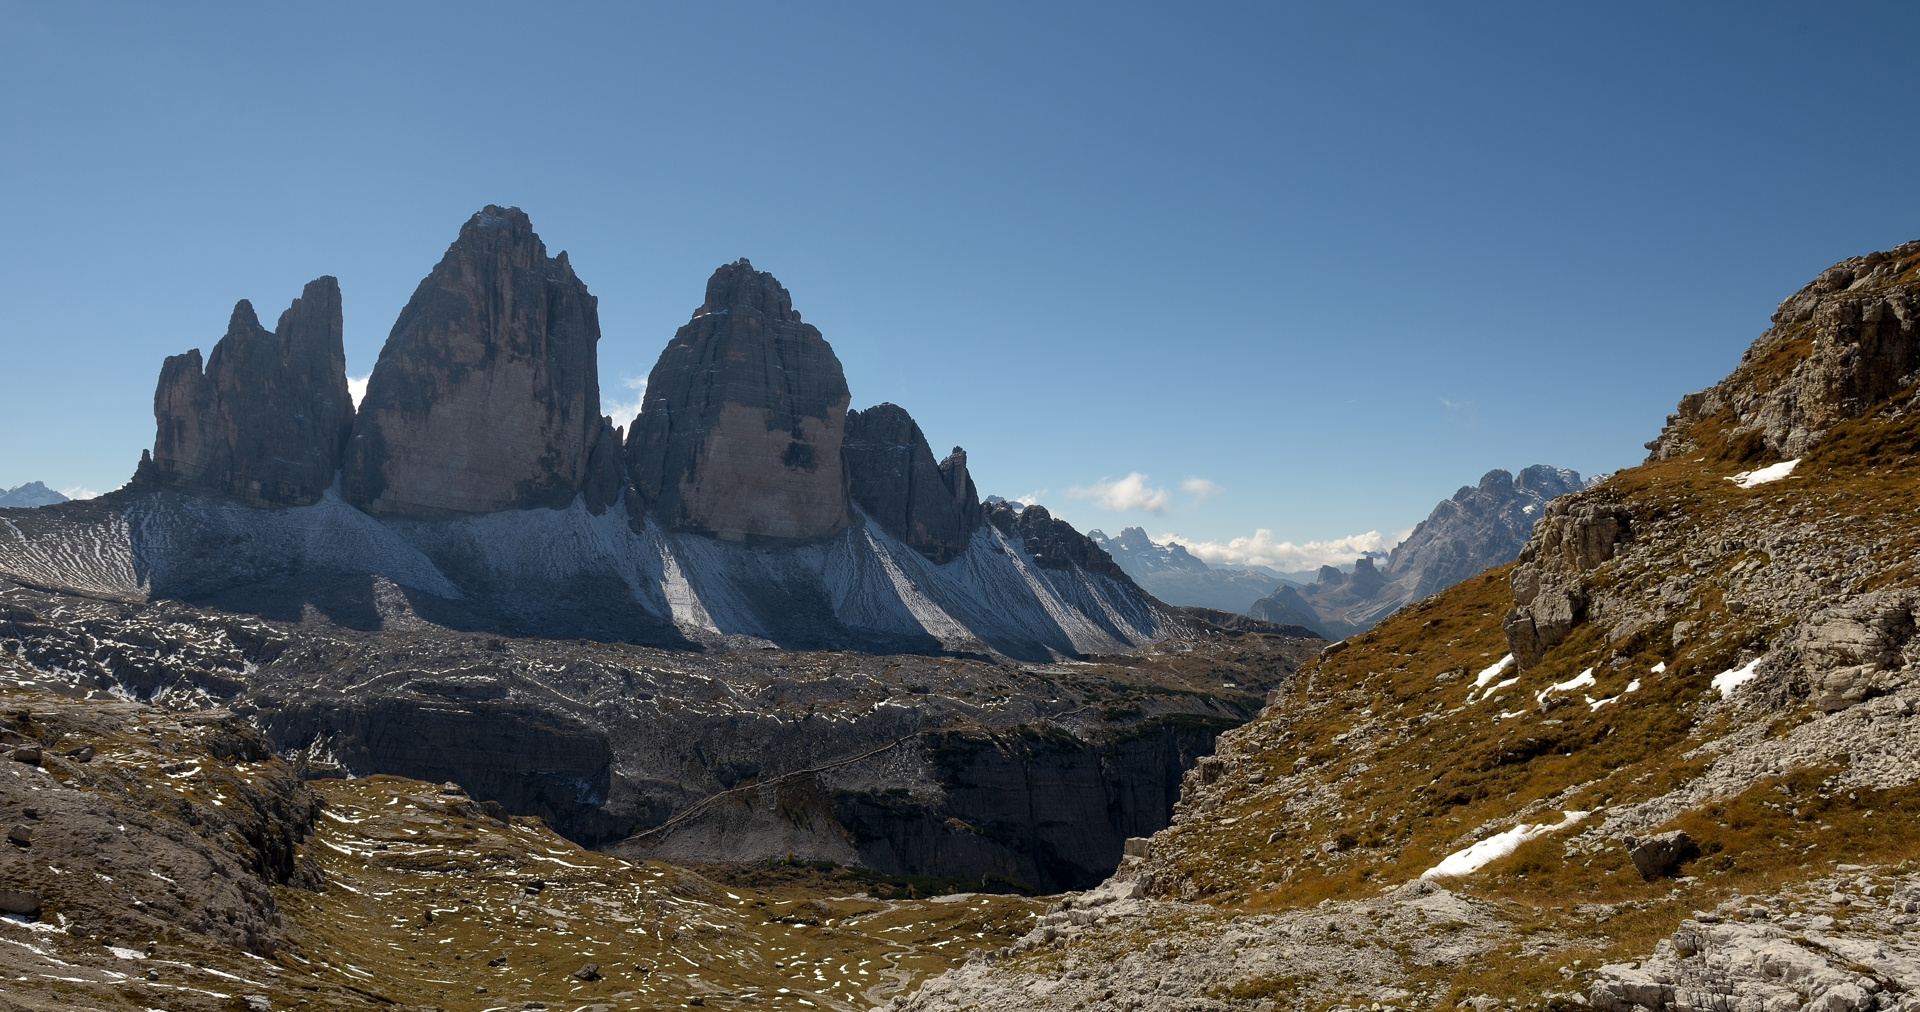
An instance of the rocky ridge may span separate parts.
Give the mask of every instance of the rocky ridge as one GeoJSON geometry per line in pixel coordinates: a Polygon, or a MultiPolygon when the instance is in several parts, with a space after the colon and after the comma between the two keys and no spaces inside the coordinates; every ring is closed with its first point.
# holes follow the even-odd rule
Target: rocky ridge
{"type": "Polygon", "coordinates": [[[1646,463],[1551,503],[1518,562],[1469,579],[1324,652],[1272,693],[1260,718],[1225,735],[1188,776],[1170,829],[1128,846],[1138,861],[1088,897],[1129,889],[1150,919],[1106,917],[1072,898],[1051,927],[922,989],[929,1008],[964,988],[969,1008],[1023,1008],[1037,983],[1152,941],[1152,918],[1185,920],[1157,962],[1077,997],[1092,1008],[1465,1007],[1856,1010],[1916,1007],[1911,873],[1920,853],[1910,814],[1920,801],[1920,691],[1911,602],[1920,549],[1909,519],[1920,505],[1911,456],[1919,428],[1911,379],[1833,412],[1847,362],[1905,360],[1915,336],[1893,308],[1920,273],[1920,244],[1845,263],[1794,299],[1720,390],[1725,403],[1709,414],[1683,408],[1646,463]],[[1352,962],[1349,973],[1309,954],[1271,974],[1250,973],[1211,944],[1229,925],[1244,932],[1235,953],[1261,953],[1285,942],[1269,924],[1316,914],[1325,927],[1394,897],[1439,886],[1478,913],[1455,928],[1387,917],[1361,943],[1408,954],[1475,923],[1487,943],[1460,948],[1458,961],[1352,962]],[[1779,329],[1864,319],[1873,299],[1892,323],[1780,341],[1779,329]],[[1635,849],[1654,836],[1683,841],[1657,862],[1635,849]],[[1858,338],[1872,348],[1821,347],[1858,338]],[[1189,962],[1183,945],[1212,953],[1189,962]]]}

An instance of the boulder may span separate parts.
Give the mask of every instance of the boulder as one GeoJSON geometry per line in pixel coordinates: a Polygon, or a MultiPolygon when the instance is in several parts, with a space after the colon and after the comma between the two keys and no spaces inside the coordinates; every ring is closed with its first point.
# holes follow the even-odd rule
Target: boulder
{"type": "Polygon", "coordinates": [[[769,543],[810,541],[847,529],[851,517],[842,449],[850,397],[840,362],[818,330],[804,323],[779,281],[743,260],[719,268],[708,281],[705,300],[673,338],[650,373],[642,408],[625,445],[629,477],[647,511],[669,529],[713,535],[723,540],[769,543]]]}
{"type": "Polygon", "coordinates": [[[957,446],[944,462],[936,463],[929,444],[921,430],[905,410],[888,402],[868,409],[848,412],[842,450],[850,496],[860,509],[898,539],[936,563],[945,563],[964,552],[981,521],[980,501],[966,470],[966,452],[957,446]]]}
{"type": "Polygon", "coordinates": [[[41,898],[38,892],[0,887],[0,912],[26,916],[37,915],[41,907],[41,898]]]}
{"type": "Polygon", "coordinates": [[[1680,829],[1646,837],[1626,836],[1622,841],[1634,866],[1645,879],[1652,880],[1672,873],[1684,861],[1699,854],[1698,848],[1688,834],[1680,829]]]}
{"type": "Polygon", "coordinates": [[[237,302],[225,336],[215,345],[203,368],[199,349],[165,359],[155,396],[156,439],[151,453],[144,456],[135,481],[221,492],[264,507],[315,503],[332,483],[355,417],[345,375],[340,292],[335,278],[325,276],[309,283],[269,333],[260,325],[250,301],[237,302]]]}
{"type": "Polygon", "coordinates": [[[345,459],[341,484],[348,500],[374,514],[440,516],[566,506],[590,487],[599,506],[607,502],[605,452],[595,481],[594,450],[605,443],[611,423],[599,413],[597,302],[574,272],[565,252],[551,259],[526,214],[515,208],[487,207],[472,217],[400,314],[371,374],[345,459]]]}

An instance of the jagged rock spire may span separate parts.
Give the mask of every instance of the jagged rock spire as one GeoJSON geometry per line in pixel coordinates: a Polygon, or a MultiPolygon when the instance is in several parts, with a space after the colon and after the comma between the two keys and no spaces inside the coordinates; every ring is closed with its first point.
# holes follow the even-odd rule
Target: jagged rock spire
{"type": "Polygon", "coordinates": [[[143,461],[135,480],[224,492],[260,505],[300,505],[315,502],[332,482],[355,414],[346,383],[340,289],[331,276],[311,281],[268,333],[260,324],[249,300],[237,302],[225,334],[203,365],[199,349],[166,358],[155,394],[156,438],[152,454],[143,461]]]}

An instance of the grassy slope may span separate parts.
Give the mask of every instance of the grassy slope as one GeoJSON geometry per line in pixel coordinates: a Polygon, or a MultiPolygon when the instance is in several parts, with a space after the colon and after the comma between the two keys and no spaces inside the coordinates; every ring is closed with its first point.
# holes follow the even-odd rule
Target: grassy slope
{"type": "MultiPolygon", "coordinates": [[[[1555,821],[1559,810],[1617,806],[1662,795],[1697,775],[1706,762],[1687,753],[1745,721],[1768,720],[1775,734],[1811,716],[1806,710],[1768,713],[1721,704],[1708,682],[1746,646],[1779,630],[1725,609],[1720,589],[1758,548],[1695,559],[1682,542],[1650,568],[1601,567],[1594,580],[1651,582],[1661,568],[1694,565],[1703,589],[1662,624],[1609,643],[1598,623],[1588,623],[1507,689],[1467,706],[1474,675],[1507,652],[1499,621],[1511,602],[1508,566],[1486,573],[1389,619],[1338,653],[1302,668],[1259,720],[1229,737],[1237,757],[1217,809],[1186,819],[1165,837],[1162,892],[1249,912],[1305,907],[1329,897],[1358,896],[1410,879],[1469,842],[1468,832],[1531,811],[1526,821],[1555,821]],[[1562,703],[1543,712],[1534,694],[1591,667],[1598,685],[1558,695],[1562,703]],[[1672,646],[1672,623],[1694,621],[1698,631],[1680,647],[1672,646]],[[1618,700],[1594,709],[1581,696],[1618,700]]],[[[1536,957],[1506,956],[1424,976],[1451,976],[1458,989],[1523,995],[1565,985],[1559,968],[1571,962],[1638,958],[1691,910],[1828,870],[1835,861],[1896,864],[1920,856],[1920,829],[1904,816],[1920,807],[1920,788],[1861,793],[1826,790],[1826,771],[1806,770],[1761,781],[1738,797],[1687,812],[1671,823],[1700,841],[1702,856],[1681,870],[1692,881],[1642,881],[1618,845],[1569,856],[1563,835],[1542,837],[1449,888],[1509,904],[1524,934],[1545,933],[1557,939],[1536,957]]],[[[1641,520],[1668,517],[1701,531],[1740,526],[1740,517],[1838,517],[1891,541],[1877,574],[1849,591],[1915,586],[1920,484],[1909,462],[1920,443],[1920,419],[1861,419],[1841,426],[1799,465],[1793,478],[1743,491],[1724,477],[1760,462],[1752,448],[1720,437],[1721,418],[1701,426],[1707,453],[1622,471],[1607,486],[1641,520]]],[[[1771,353],[1752,366],[1773,370],[1783,361],[1771,353]]]]}

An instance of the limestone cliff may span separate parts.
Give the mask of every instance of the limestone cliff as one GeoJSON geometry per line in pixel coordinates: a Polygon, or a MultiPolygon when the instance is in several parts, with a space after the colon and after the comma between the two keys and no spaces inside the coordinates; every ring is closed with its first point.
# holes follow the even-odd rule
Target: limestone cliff
{"type": "Polygon", "coordinates": [[[670,529],[711,534],[730,541],[793,542],[819,539],[845,529],[851,521],[841,450],[850,397],[839,360],[817,329],[804,323],[779,281],[743,260],[719,268],[708,281],[705,301],[665,348],[650,374],[642,408],[625,445],[629,476],[649,512],[670,529]]]}
{"type": "Polygon", "coordinates": [[[957,447],[945,461],[937,464],[923,432],[905,410],[888,402],[866,410],[848,412],[842,454],[853,501],[890,533],[936,563],[946,563],[964,552],[981,521],[980,499],[967,473],[965,451],[957,447]]]}
{"type": "Polygon", "coordinates": [[[333,480],[354,414],[346,383],[340,293],[336,279],[324,276],[309,283],[269,333],[260,325],[250,301],[242,300],[235,307],[225,336],[216,344],[203,369],[199,349],[165,359],[155,396],[156,436],[153,452],[143,461],[135,480],[227,493],[260,506],[305,505],[316,501],[333,480]]]}
{"type": "Polygon", "coordinates": [[[343,488],[348,500],[372,513],[429,516],[566,506],[589,485],[593,453],[609,423],[600,414],[596,348],[600,336],[596,300],[574,272],[564,252],[552,259],[520,209],[490,206],[470,218],[435,269],[421,282],[390,333],[370,379],[344,463],[343,488]]]}

